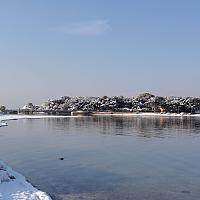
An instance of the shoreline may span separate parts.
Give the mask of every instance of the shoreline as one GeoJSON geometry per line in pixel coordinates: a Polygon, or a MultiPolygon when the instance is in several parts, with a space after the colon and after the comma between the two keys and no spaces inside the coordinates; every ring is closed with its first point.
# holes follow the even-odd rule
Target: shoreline
{"type": "Polygon", "coordinates": [[[13,169],[8,166],[3,162],[0,159],[0,199],[5,200],[14,200],[18,199],[23,200],[52,200],[46,193],[39,190],[31,185],[32,184],[28,182],[24,176],[19,173],[14,171],[13,169]]]}
{"type": "Polygon", "coordinates": [[[72,118],[70,117],[76,118],[81,116],[69,116],[53,115],[16,115],[6,114],[4,115],[0,115],[0,121],[8,121],[12,120],[27,119],[41,119],[56,118],[72,118]]]}
{"type": "Polygon", "coordinates": [[[60,118],[77,118],[90,116],[124,116],[129,117],[127,116],[142,117],[200,117],[200,114],[191,114],[179,113],[181,114],[175,113],[138,113],[116,112],[95,112],[90,115],[86,115],[82,114],[66,116],[62,115],[19,115],[15,114],[17,115],[6,114],[0,115],[0,121],[6,121],[24,119],[43,119],[60,118]]]}
{"type": "Polygon", "coordinates": [[[104,113],[98,112],[100,113],[95,113],[91,115],[94,116],[104,116],[102,115],[109,116],[142,116],[157,117],[200,117],[200,114],[191,114],[179,113],[181,114],[175,113],[116,113],[112,112],[114,113],[107,112],[109,113],[103,112],[104,113]]]}

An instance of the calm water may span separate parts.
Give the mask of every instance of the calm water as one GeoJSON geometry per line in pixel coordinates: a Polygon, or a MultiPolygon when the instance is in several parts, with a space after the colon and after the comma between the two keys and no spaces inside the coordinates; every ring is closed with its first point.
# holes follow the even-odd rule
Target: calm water
{"type": "Polygon", "coordinates": [[[114,200],[196,200],[200,199],[200,118],[130,117],[83,117],[81,118],[51,119],[10,121],[9,126],[0,129],[0,158],[22,174],[26,176],[28,180],[40,189],[50,194],[54,199],[59,200],[70,199],[77,200],[81,199],[114,200]],[[63,161],[59,160],[60,157],[64,157],[63,161]]]}

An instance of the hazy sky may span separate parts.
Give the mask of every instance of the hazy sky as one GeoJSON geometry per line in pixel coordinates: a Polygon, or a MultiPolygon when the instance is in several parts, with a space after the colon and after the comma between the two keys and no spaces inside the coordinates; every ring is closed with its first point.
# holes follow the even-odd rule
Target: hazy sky
{"type": "Polygon", "coordinates": [[[134,96],[142,92],[149,92],[159,95],[200,96],[200,0],[195,0],[54,0],[0,0],[0,67],[1,83],[0,104],[4,104],[10,107],[18,107],[28,102],[41,103],[48,99],[68,95],[85,96],[121,95],[134,96]]]}

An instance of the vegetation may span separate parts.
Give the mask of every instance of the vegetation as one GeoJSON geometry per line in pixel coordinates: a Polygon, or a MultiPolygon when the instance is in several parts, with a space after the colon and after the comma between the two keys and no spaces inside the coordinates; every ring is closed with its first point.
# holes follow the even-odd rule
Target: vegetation
{"type": "Polygon", "coordinates": [[[6,107],[2,105],[1,107],[0,105],[0,112],[4,112],[3,113],[6,111],[6,107]]]}

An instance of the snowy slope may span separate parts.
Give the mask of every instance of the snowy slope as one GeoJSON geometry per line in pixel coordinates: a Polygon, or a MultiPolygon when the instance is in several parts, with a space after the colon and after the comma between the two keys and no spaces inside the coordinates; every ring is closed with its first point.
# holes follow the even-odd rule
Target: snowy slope
{"type": "Polygon", "coordinates": [[[51,200],[51,198],[45,193],[35,188],[29,183],[26,181],[25,177],[18,173],[14,171],[9,167],[5,165],[1,160],[0,162],[0,200],[51,200]]]}

